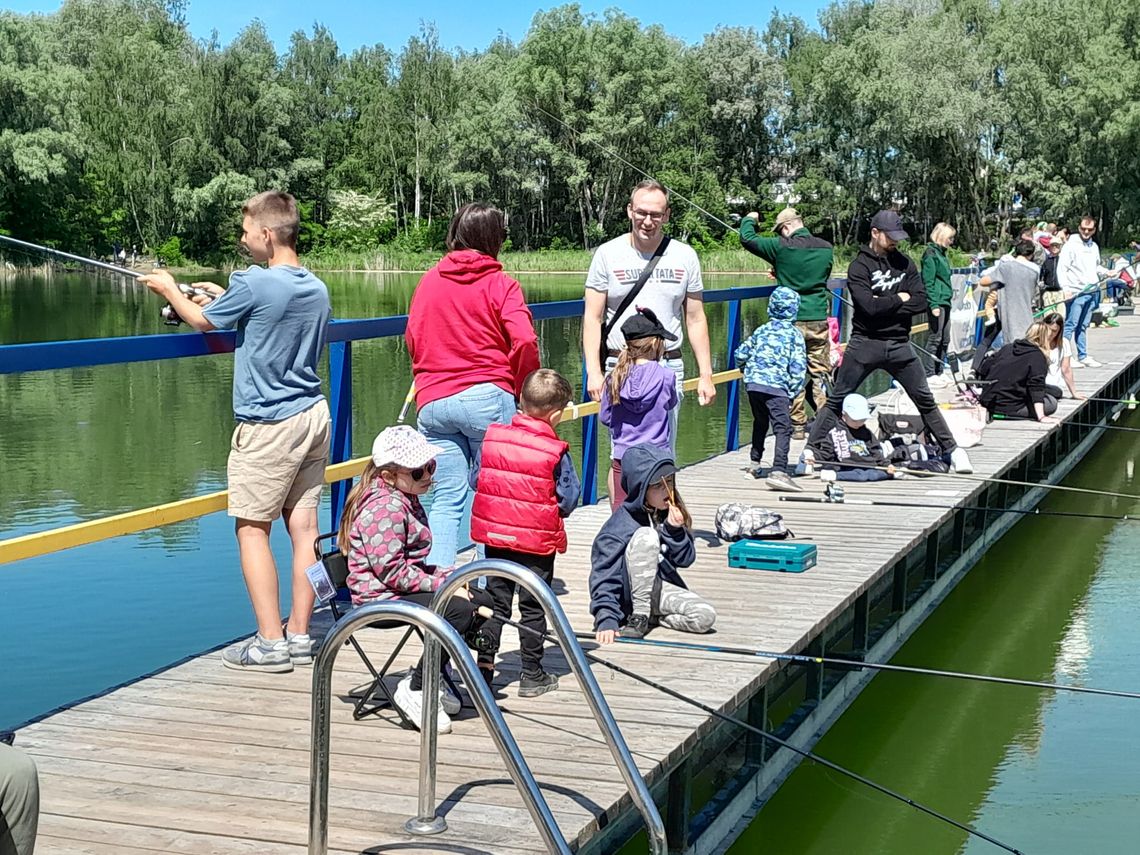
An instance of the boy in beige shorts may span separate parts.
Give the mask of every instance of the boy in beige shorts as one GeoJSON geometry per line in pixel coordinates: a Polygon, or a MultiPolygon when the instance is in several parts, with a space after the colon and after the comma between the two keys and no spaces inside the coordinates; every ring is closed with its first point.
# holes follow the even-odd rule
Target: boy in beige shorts
{"type": "Polygon", "coordinates": [[[241,567],[257,621],[258,634],[223,651],[226,667],[281,672],[312,662],[312,643],[307,629],[316,598],[304,571],[312,562],[312,546],[318,534],[317,512],[330,445],[330,416],[316,367],[325,345],[330,306],[326,285],[300,264],[295,248],[299,222],[295,200],[286,193],[266,192],[252,198],[243,206],[243,243],[259,265],[232,273],[227,290],[211,283],[196,283],[214,296],[192,300],[181,293],[169,272],[156,271],[141,280],[168,300],[179,316],[197,330],[237,329],[233,390],[236,423],[228,463],[229,516],[235,517],[241,567]],[[269,541],[272,522],[281,516],[292,542],[292,610],[283,628],[279,608],[278,574],[269,541]]]}

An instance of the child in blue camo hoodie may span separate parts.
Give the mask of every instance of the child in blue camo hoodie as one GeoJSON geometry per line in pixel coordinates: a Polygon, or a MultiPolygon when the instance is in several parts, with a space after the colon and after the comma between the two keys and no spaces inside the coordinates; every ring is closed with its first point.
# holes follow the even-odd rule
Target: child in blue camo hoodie
{"type": "Polygon", "coordinates": [[[771,489],[797,491],[803,489],[790,478],[788,459],[792,428],[789,404],[804,387],[807,373],[806,350],[803,336],[794,324],[799,308],[800,296],[789,287],[779,286],[773,291],[768,304],[768,322],[760,326],[735,352],[736,363],[743,366],[744,381],[753,415],[751,460],[758,464],[762,458],[766,436],[770,425],[775,436],[775,453],[773,466],[766,482],[771,489]]]}

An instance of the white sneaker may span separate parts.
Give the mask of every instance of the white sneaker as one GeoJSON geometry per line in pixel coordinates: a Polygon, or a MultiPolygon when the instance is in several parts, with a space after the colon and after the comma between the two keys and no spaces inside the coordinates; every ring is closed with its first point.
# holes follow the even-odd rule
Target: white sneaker
{"type": "Polygon", "coordinates": [[[1082,363],[1083,367],[1092,368],[1096,368],[1103,367],[1103,363],[1101,363],[1090,356],[1084,359],[1082,363]]]}
{"type": "Polygon", "coordinates": [[[809,476],[814,475],[815,461],[814,455],[810,448],[805,448],[802,453],[803,470],[803,474],[809,476]]]}
{"type": "Polygon", "coordinates": [[[974,472],[972,464],[965,450],[961,448],[956,448],[951,454],[951,468],[953,472],[963,474],[969,474],[974,472]]]}
{"type": "Polygon", "coordinates": [[[944,374],[938,374],[927,378],[928,387],[932,389],[942,389],[947,387],[950,383],[949,379],[944,374]]]}
{"type": "Polygon", "coordinates": [[[820,482],[831,483],[837,481],[837,474],[834,470],[826,469],[822,469],[819,473],[820,482]]]}
{"type": "Polygon", "coordinates": [[[1085,364],[1081,360],[1074,355],[1070,360],[1070,366],[1073,370],[1084,368],[1085,364]]]}
{"type": "MultiPolygon", "coordinates": [[[[412,722],[416,729],[420,729],[422,718],[422,691],[413,691],[411,687],[412,675],[410,674],[400,681],[394,694],[394,702],[401,712],[412,722]]],[[[452,723],[448,713],[442,707],[438,710],[437,725],[437,732],[443,734],[450,733],[452,729],[452,723]]]]}

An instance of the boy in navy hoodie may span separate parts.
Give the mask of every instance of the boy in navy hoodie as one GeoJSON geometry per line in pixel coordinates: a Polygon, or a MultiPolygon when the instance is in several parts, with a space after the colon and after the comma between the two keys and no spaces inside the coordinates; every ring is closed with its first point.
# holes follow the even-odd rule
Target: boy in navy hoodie
{"type": "Polygon", "coordinates": [[[696,557],[690,517],[674,485],[676,469],[671,455],[646,443],[629,447],[623,458],[622,484],[628,496],[599,531],[592,548],[590,581],[590,610],[594,617],[596,640],[602,644],[612,643],[617,635],[629,638],[643,638],[655,622],[684,632],[705,633],[712,630],[717,614],[711,604],[687,588],[677,569],[690,566],[696,557]]]}

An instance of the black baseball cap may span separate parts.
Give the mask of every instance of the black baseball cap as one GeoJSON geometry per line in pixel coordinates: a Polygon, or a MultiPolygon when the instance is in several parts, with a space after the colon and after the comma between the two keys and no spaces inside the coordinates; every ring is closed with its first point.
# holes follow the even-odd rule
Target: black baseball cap
{"type": "Polygon", "coordinates": [[[639,307],[621,326],[621,331],[627,342],[652,337],[660,337],[668,341],[676,341],[677,337],[666,330],[661,324],[655,313],[651,309],[639,307]]]}
{"type": "Polygon", "coordinates": [[[897,211],[883,210],[875,214],[871,221],[871,227],[885,233],[891,239],[896,241],[909,240],[909,235],[903,227],[902,221],[897,211]]]}

